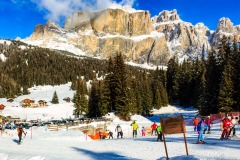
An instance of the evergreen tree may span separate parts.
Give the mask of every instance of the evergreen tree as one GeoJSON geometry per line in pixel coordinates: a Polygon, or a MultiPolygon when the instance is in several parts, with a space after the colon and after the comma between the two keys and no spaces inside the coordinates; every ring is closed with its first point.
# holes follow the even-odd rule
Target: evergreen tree
{"type": "Polygon", "coordinates": [[[114,111],[112,109],[111,96],[110,91],[110,87],[108,77],[108,75],[103,82],[102,89],[101,88],[102,93],[101,96],[102,94],[101,100],[102,98],[102,103],[101,110],[104,115],[108,113],[106,112],[110,112],[114,111]]]}
{"type": "Polygon", "coordinates": [[[161,99],[160,97],[161,101],[161,105],[163,106],[167,106],[169,103],[168,102],[168,98],[166,88],[164,86],[162,82],[160,82],[159,91],[160,89],[160,93],[161,99]]]}
{"type": "Polygon", "coordinates": [[[51,103],[55,104],[59,104],[58,95],[57,97],[57,92],[55,90],[53,96],[51,103]]]}
{"type": "Polygon", "coordinates": [[[205,115],[213,114],[218,112],[217,104],[218,105],[219,84],[219,78],[218,80],[219,75],[216,57],[216,52],[213,50],[209,52],[209,54],[208,59],[206,63],[206,84],[203,95],[205,95],[204,96],[201,101],[200,110],[200,114],[205,115]]]}
{"type": "Polygon", "coordinates": [[[78,116],[83,114],[83,112],[87,113],[88,111],[88,101],[86,95],[87,97],[86,90],[86,83],[85,81],[81,79],[77,88],[76,94],[74,94],[73,103],[74,103],[75,111],[74,109],[74,114],[78,116]]]}
{"type": "Polygon", "coordinates": [[[115,88],[114,87],[115,101],[115,106],[117,110],[120,117],[126,120],[130,119],[129,114],[129,109],[127,95],[127,77],[126,66],[125,66],[122,54],[117,54],[114,60],[114,73],[113,80],[115,88]]]}
{"type": "Polygon", "coordinates": [[[233,98],[233,83],[232,79],[233,69],[229,61],[225,66],[225,68],[223,74],[223,78],[221,84],[220,91],[218,99],[218,103],[219,111],[222,112],[229,112],[233,110],[233,108],[232,108],[234,103],[233,98]]]}
{"type": "Polygon", "coordinates": [[[234,102],[233,109],[235,111],[239,111],[240,109],[240,93],[239,95],[240,91],[240,65],[239,61],[240,63],[240,58],[239,47],[237,46],[237,42],[236,37],[234,40],[232,53],[233,57],[232,60],[233,58],[233,70],[234,68],[233,78],[234,88],[233,99],[235,103],[234,102]]]}
{"type": "Polygon", "coordinates": [[[181,106],[188,107],[191,105],[192,101],[193,92],[192,91],[192,78],[191,65],[188,61],[184,61],[181,66],[179,71],[181,75],[179,78],[179,92],[178,90],[179,98],[179,103],[181,106]]]}
{"type": "Polygon", "coordinates": [[[161,83],[160,73],[158,68],[158,66],[156,70],[155,70],[151,86],[152,88],[152,104],[154,108],[159,109],[160,109],[161,105],[162,107],[162,102],[160,90],[160,85],[162,82],[161,83]]]}
{"type": "Polygon", "coordinates": [[[137,97],[138,93],[137,83],[138,83],[136,79],[135,78],[130,81],[130,86],[128,88],[127,94],[128,100],[129,112],[133,114],[136,114],[138,111],[137,101],[138,101],[137,97]]]}
{"type": "Polygon", "coordinates": [[[174,57],[170,59],[168,63],[167,76],[167,90],[169,102],[171,104],[178,102],[178,98],[180,97],[178,97],[179,87],[178,80],[180,76],[179,75],[179,68],[178,61],[176,57],[174,57]]]}
{"type": "Polygon", "coordinates": [[[193,100],[192,105],[198,107],[198,109],[201,105],[203,101],[205,85],[206,81],[205,77],[206,71],[205,63],[206,63],[204,58],[204,54],[202,54],[202,58],[201,61],[198,60],[198,58],[194,64],[193,75],[193,88],[192,88],[194,92],[193,93],[193,100]]]}
{"type": "Polygon", "coordinates": [[[88,117],[97,117],[101,116],[100,107],[101,109],[100,102],[100,97],[98,87],[98,83],[94,81],[93,80],[92,85],[89,98],[88,109],[88,117]]]}
{"type": "Polygon", "coordinates": [[[103,109],[108,111],[111,112],[115,111],[116,110],[115,105],[115,90],[114,73],[114,64],[112,59],[110,56],[108,63],[107,72],[103,83],[102,92],[102,105],[103,109]]]}
{"type": "Polygon", "coordinates": [[[149,80],[147,79],[143,82],[142,87],[143,85],[142,92],[142,102],[141,111],[141,115],[146,116],[150,115],[151,113],[152,108],[153,110],[152,105],[152,99],[150,89],[150,84],[148,82],[149,80]]]}

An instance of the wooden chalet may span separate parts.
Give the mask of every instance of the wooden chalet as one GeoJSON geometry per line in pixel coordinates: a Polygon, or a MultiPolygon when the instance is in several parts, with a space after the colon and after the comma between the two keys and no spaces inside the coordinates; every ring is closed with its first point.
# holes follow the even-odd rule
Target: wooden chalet
{"type": "Polygon", "coordinates": [[[25,99],[21,101],[23,107],[26,108],[31,108],[29,107],[33,108],[31,107],[37,107],[38,105],[39,104],[36,105],[34,100],[26,99],[25,99]]]}
{"type": "Polygon", "coordinates": [[[38,103],[39,107],[46,107],[47,106],[47,102],[44,100],[39,100],[38,103]]]}
{"type": "Polygon", "coordinates": [[[13,98],[10,98],[6,101],[11,103],[15,100],[13,98]]]}
{"type": "Polygon", "coordinates": [[[69,97],[65,97],[63,100],[67,102],[71,102],[71,99],[69,97]]]}

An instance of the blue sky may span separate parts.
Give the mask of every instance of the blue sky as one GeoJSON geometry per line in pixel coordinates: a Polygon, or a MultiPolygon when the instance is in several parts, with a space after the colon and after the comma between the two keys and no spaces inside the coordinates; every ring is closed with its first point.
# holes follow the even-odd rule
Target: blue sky
{"type": "MultiPolygon", "coordinates": [[[[56,22],[63,26],[66,15],[67,16],[75,11],[86,9],[102,9],[112,4],[113,0],[0,0],[0,38],[8,39],[14,39],[18,37],[24,38],[28,36],[33,32],[34,28],[37,24],[45,24],[47,20],[51,19],[56,22]]],[[[219,20],[222,17],[226,17],[230,18],[234,25],[240,24],[240,1],[236,0],[114,0],[117,3],[124,5],[131,5],[134,9],[149,10],[152,16],[157,15],[164,10],[171,10],[176,9],[181,19],[184,21],[190,22],[195,25],[196,23],[201,22],[208,26],[211,30],[215,30],[219,20]]]]}

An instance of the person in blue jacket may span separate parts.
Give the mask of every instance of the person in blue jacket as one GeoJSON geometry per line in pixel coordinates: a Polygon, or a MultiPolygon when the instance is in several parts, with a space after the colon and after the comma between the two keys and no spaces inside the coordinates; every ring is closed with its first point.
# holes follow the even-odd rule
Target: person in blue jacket
{"type": "Polygon", "coordinates": [[[204,118],[202,117],[200,122],[198,123],[197,130],[199,135],[198,136],[198,142],[196,143],[200,144],[204,143],[204,130],[208,127],[204,120],[204,118]]]}

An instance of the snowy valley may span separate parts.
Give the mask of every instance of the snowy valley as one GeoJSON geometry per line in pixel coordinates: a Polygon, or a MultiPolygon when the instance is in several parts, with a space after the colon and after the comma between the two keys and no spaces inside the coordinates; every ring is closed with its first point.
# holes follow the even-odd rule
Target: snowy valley
{"type": "MultiPolygon", "coordinates": [[[[154,121],[159,125],[159,119],[172,116],[177,116],[181,114],[184,116],[186,127],[186,136],[189,155],[186,155],[183,134],[176,134],[166,135],[166,142],[170,160],[194,160],[198,159],[205,160],[209,159],[230,160],[235,160],[240,158],[238,152],[240,148],[239,141],[239,137],[240,129],[238,124],[236,128],[237,138],[226,140],[220,140],[221,131],[220,123],[212,124],[211,134],[205,134],[205,144],[196,144],[198,134],[193,131],[192,120],[197,115],[197,111],[193,108],[186,109],[173,106],[163,107],[159,110],[154,110],[155,115],[151,117],[144,117],[137,115],[131,115],[131,121],[122,121],[113,114],[109,114],[112,121],[106,125],[108,130],[113,131],[113,139],[109,139],[93,140],[82,132],[76,128],[88,125],[82,124],[78,126],[71,127],[57,131],[51,131],[45,126],[34,126],[26,130],[27,134],[23,139],[23,143],[20,145],[17,144],[18,139],[16,130],[5,130],[0,136],[0,160],[76,160],[119,159],[124,160],[128,159],[157,160],[165,160],[166,156],[163,142],[157,142],[157,136],[151,135],[141,136],[141,127],[150,127],[154,121]],[[134,119],[139,125],[138,136],[134,138],[132,136],[132,129],[130,125],[134,119]],[[118,124],[123,128],[123,138],[117,139],[115,129],[118,124]]],[[[69,90],[70,83],[54,87],[50,86],[38,86],[31,88],[31,95],[17,97],[15,102],[10,103],[6,103],[6,99],[0,99],[1,103],[6,104],[6,108],[2,111],[2,115],[9,115],[13,114],[28,120],[37,119],[47,120],[53,117],[57,119],[65,118],[70,116],[74,117],[72,114],[73,108],[73,104],[64,102],[62,99],[65,97],[72,97],[73,91],[69,90]],[[45,108],[23,108],[19,106],[18,102],[25,98],[44,99],[50,104],[45,108]],[[49,102],[51,99],[54,91],[57,91],[59,97],[60,103],[52,106],[49,102]]],[[[93,122],[88,124],[96,127],[100,124],[104,124],[106,122],[93,122]]]]}

